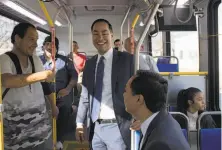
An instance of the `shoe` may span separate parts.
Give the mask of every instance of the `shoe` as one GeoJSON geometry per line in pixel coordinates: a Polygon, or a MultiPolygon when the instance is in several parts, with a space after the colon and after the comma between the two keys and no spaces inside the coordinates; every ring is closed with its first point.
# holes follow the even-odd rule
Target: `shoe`
{"type": "Polygon", "coordinates": [[[63,150],[63,145],[59,140],[56,144],[56,150],[63,150]]]}

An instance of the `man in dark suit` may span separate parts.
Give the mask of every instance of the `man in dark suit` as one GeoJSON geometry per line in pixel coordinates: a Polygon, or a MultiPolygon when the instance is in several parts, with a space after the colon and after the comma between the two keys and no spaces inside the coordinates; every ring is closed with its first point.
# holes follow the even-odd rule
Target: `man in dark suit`
{"type": "Polygon", "coordinates": [[[96,55],[90,59],[86,63],[85,68],[83,73],[82,90],[77,116],[76,123],[77,123],[76,136],[77,140],[84,141],[84,135],[83,124],[86,116],[88,113],[89,133],[89,140],[93,149],[98,150],[121,150],[130,149],[130,144],[131,138],[130,131],[130,127],[132,119],[131,115],[125,111],[123,96],[125,86],[128,80],[133,74],[133,56],[125,52],[121,52],[113,50],[112,46],[113,30],[111,24],[106,20],[102,19],[98,19],[93,23],[91,27],[93,44],[98,51],[98,55],[96,55]]]}
{"type": "Polygon", "coordinates": [[[134,118],[141,121],[142,125],[141,124],[142,137],[140,143],[140,149],[143,150],[188,150],[190,149],[189,145],[182,132],[180,126],[177,122],[166,110],[166,102],[168,86],[168,82],[162,77],[158,74],[153,72],[147,71],[141,71],[143,70],[137,72],[137,75],[133,76],[128,82],[126,86],[124,96],[124,100],[127,112],[133,115],[134,118]]]}

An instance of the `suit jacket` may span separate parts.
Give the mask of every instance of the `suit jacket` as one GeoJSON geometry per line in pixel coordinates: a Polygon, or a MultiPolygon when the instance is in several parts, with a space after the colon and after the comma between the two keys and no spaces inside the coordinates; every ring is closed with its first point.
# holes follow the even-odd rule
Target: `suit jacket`
{"type": "MultiPolygon", "coordinates": [[[[131,139],[130,130],[129,130],[132,119],[131,115],[130,114],[126,112],[124,102],[123,95],[125,88],[125,86],[130,77],[134,74],[134,70],[133,55],[130,54],[125,52],[122,52],[114,50],[113,53],[112,74],[111,76],[112,92],[113,105],[115,114],[120,131],[123,139],[127,147],[127,149],[130,149],[130,145],[131,139]]],[[[92,96],[94,92],[95,78],[95,72],[97,59],[98,55],[96,55],[87,61],[84,70],[83,75],[83,79],[82,83],[84,87],[85,86],[88,91],[88,99],[84,101],[80,100],[79,104],[79,108],[81,112],[78,112],[77,119],[82,117],[81,121],[86,116],[86,112],[88,112],[88,121],[89,131],[88,129],[89,137],[89,141],[92,141],[93,136],[94,132],[94,122],[93,124],[91,120],[92,104],[92,96]]]]}
{"type": "Polygon", "coordinates": [[[189,146],[188,142],[182,132],[180,126],[174,118],[165,110],[161,110],[159,113],[151,122],[144,137],[142,145],[142,150],[190,150],[190,146],[189,146]]]}

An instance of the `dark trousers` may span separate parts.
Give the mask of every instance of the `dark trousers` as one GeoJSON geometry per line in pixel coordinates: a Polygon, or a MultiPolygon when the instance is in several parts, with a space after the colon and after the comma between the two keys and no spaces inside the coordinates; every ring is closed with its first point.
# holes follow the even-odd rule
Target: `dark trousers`
{"type": "Polygon", "coordinates": [[[58,100],[57,101],[57,106],[59,109],[59,114],[57,120],[57,141],[59,141],[63,142],[64,140],[64,136],[68,133],[69,133],[73,124],[72,117],[72,101],[70,93],[69,95],[62,98],[58,100]]]}

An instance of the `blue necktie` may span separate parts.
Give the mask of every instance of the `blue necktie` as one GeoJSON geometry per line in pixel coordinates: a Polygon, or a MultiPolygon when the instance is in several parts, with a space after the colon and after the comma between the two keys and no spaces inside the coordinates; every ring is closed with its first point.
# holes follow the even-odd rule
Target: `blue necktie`
{"type": "Polygon", "coordinates": [[[93,102],[92,111],[92,115],[91,113],[92,120],[93,122],[97,121],[100,111],[100,106],[102,98],[103,81],[104,71],[104,56],[101,56],[99,62],[97,66],[96,77],[96,81],[94,89],[93,102]]]}

